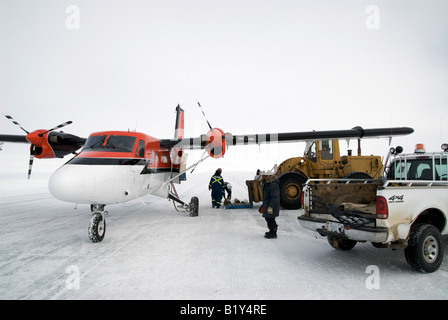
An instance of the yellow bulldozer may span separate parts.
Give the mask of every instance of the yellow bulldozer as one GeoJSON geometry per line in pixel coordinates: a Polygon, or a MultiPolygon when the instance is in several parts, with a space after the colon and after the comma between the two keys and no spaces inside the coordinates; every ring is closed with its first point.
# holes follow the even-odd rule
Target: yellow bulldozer
{"type": "Polygon", "coordinates": [[[262,188],[263,178],[273,174],[280,180],[280,205],[286,209],[297,209],[301,207],[301,197],[303,184],[310,178],[320,179],[329,178],[376,179],[382,175],[383,167],[381,156],[361,156],[360,138],[358,141],[358,153],[356,156],[352,155],[352,151],[348,149],[348,155],[340,156],[339,139],[322,139],[307,143],[303,157],[296,157],[285,160],[279,165],[274,167],[273,171],[261,176],[260,179],[245,181],[248,187],[249,199],[251,203],[263,201],[262,188]]]}

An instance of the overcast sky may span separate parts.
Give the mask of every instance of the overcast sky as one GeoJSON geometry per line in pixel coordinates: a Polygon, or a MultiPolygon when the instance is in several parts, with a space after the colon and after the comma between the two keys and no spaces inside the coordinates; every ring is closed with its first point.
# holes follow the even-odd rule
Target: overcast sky
{"type": "MultiPolygon", "coordinates": [[[[200,102],[211,124],[233,134],[340,129],[362,126],[366,128],[397,126],[412,126],[416,132],[407,138],[394,138],[393,145],[400,144],[411,152],[416,143],[425,143],[429,151],[439,150],[442,142],[448,142],[448,0],[367,0],[310,1],[300,0],[179,0],[175,1],[97,0],[0,0],[0,108],[2,113],[10,114],[28,130],[52,127],[69,119],[75,122],[63,131],[86,137],[92,132],[103,130],[137,130],[159,138],[172,138],[177,103],[186,110],[186,136],[196,136],[207,131],[207,126],[196,103],[200,102]]],[[[250,160],[249,169],[265,168],[292,156],[303,154],[304,142],[287,145],[229,149],[224,160],[207,160],[201,169],[244,167],[243,162],[250,160]]],[[[26,146],[16,147],[5,144],[0,154],[1,167],[23,166],[26,173],[29,152],[26,146]]],[[[386,155],[388,140],[374,140],[364,144],[364,153],[386,155]]],[[[0,131],[7,134],[22,134],[20,130],[2,116],[0,131]]],[[[195,151],[189,160],[201,157],[202,151],[195,151]]],[[[51,163],[56,167],[64,163],[66,159],[51,163]]],[[[352,141],[351,148],[356,149],[356,143],[352,141]]]]}

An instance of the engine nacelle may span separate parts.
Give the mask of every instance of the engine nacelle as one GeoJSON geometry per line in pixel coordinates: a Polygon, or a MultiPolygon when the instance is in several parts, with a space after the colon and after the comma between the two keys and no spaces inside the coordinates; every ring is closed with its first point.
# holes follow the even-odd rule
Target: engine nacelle
{"type": "Polygon", "coordinates": [[[48,130],[37,130],[28,134],[26,138],[31,144],[35,146],[34,156],[37,158],[63,158],[64,156],[74,152],[82,147],[86,140],[77,136],[61,132],[48,132],[48,130]]]}
{"type": "Polygon", "coordinates": [[[218,128],[213,128],[207,133],[206,138],[206,145],[207,151],[210,156],[214,158],[219,158],[225,155],[226,147],[225,136],[224,131],[218,128]]]}

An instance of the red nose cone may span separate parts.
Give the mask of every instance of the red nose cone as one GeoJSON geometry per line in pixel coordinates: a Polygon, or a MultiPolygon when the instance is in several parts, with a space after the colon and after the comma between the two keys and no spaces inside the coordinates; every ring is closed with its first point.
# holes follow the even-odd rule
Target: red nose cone
{"type": "Polygon", "coordinates": [[[206,138],[207,140],[208,154],[214,158],[219,158],[223,156],[226,150],[225,149],[225,136],[224,131],[218,128],[214,128],[209,131],[208,132],[206,138]]]}
{"type": "Polygon", "coordinates": [[[45,135],[42,134],[48,130],[37,130],[30,133],[26,136],[26,138],[30,143],[35,145],[37,146],[41,146],[45,141],[45,135]]]}

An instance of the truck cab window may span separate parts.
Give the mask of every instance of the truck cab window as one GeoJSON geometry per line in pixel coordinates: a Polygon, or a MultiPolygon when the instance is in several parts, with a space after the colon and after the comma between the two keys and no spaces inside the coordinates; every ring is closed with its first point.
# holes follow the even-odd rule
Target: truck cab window
{"type": "Polygon", "coordinates": [[[431,164],[423,163],[417,167],[416,173],[416,177],[414,177],[418,180],[433,180],[433,171],[430,165],[431,164]]]}

